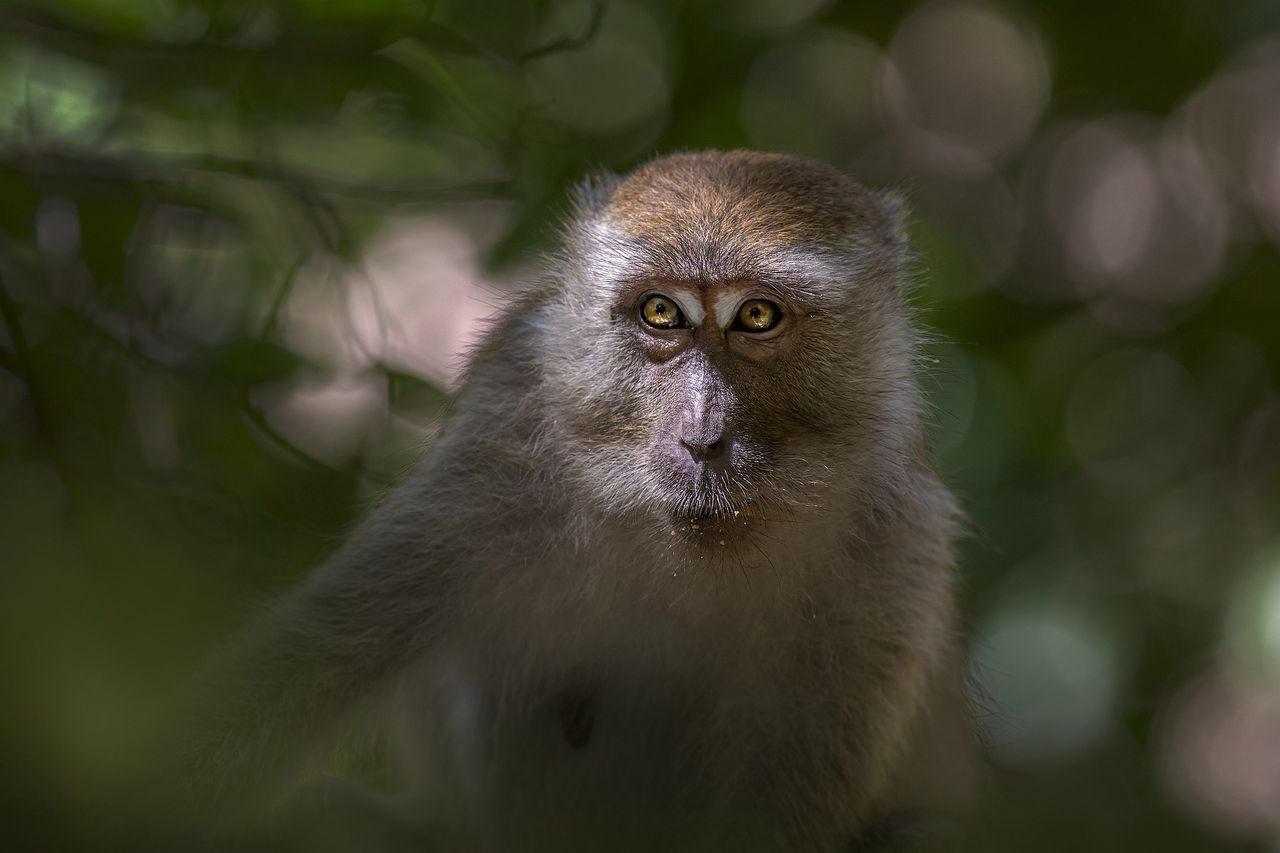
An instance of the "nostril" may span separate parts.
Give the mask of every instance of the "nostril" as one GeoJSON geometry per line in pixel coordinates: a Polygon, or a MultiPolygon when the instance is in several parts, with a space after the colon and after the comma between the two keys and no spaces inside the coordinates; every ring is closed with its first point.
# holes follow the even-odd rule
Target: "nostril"
{"type": "Polygon", "coordinates": [[[723,454],[726,444],[723,439],[717,439],[709,442],[701,441],[690,441],[682,438],[681,443],[687,450],[693,458],[699,461],[711,461],[717,459],[723,454]]]}

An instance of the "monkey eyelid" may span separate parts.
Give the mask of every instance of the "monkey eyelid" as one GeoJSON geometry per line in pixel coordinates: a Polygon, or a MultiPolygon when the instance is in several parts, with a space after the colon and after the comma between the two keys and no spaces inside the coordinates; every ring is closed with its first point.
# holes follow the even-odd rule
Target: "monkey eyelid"
{"type": "Polygon", "coordinates": [[[668,300],[675,304],[684,321],[683,325],[670,328],[690,328],[699,326],[705,318],[705,310],[700,300],[692,292],[680,287],[650,287],[642,291],[635,308],[642,316],[644,307],[651,298],[658,297],[668,300]]]}
{"type": "Polygon", "coordinates": [[[733,313],[731,321],[727,328],[730,331],[738,331],[757,339],[763,337],[773,337],[787,320],[788,314],[778,303],[771,300],[758,297],[750,297],[741,301],[733,313]],[[771,306],[776,313],[773,324],[763,329],[752,329],[745,326],[742,321],[741,316],[742,309],[750,302],[763,302],[771,306]]]}
{"type": "Polygon", "coordinates": [[[646,332],[658,334],[691,330],[697,323],[690,318],[689,313],[681,300],[667,293],[655,290],[644,295],[633,312],[646,332]],[[645,310],[649,302],[657,298],[674,305],[677,313],[677,323],[669,326],[656,324],[650,321],[645,315],[645,310]]]}

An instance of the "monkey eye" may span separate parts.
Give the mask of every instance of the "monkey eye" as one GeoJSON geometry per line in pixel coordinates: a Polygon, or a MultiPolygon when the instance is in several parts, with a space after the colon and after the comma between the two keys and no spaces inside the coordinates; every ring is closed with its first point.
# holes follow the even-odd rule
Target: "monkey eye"
{"type": "Polygon", "coordinates": [[[648,298],[641,309],[641,316],[645,323],[652,327],[660,329],[670,329],[683,327],[687,325],[685,319],[674,301],[662,295],[655,295],[648,298]]]}
{"type": "Polygon", "coordinates": [[[743,331],[755,333],[767,331],[777,325],[781,318],[781,311],[774,303],[759,299],[752,299],[747,301],[739,308],[733,328],[743,331]]]}

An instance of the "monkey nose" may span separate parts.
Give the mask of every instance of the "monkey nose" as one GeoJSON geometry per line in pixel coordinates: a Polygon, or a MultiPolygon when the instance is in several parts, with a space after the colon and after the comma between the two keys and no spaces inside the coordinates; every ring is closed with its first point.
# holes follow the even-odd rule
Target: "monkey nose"
{"type": "Polygon", "coordinates": [[[682,412],[675,434],[679,442],[694,462],[701,463],[722,462],[726,456],[729,444],[726,413],[717,400],[698,396],[682,412]]]}
{"type": "Polygon", "coordinates": [[[727,454],[728,443],[723,434],[718,433],[712,436],[681,436],[680,443],[695,461],[708,463],[721,461],[727,454]]]}

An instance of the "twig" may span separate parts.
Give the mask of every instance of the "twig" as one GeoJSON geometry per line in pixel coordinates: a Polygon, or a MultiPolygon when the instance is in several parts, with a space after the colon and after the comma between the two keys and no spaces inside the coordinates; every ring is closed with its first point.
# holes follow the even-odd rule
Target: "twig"
{"type": "MultiPolygon", "coordinates": [[[[0,279],[0,315],[13,342],[22,378],[26,381],[42,434],[52,447],[53,443],[52,422],[40,396],[38,387],[31,381],[29,347],[18,323],[16,305],[11,301],[0,279]]],[[[264,415],[243,392],[233,391],[223,383],[213,383],[210,388],[234,399],[234,403],[248,421],[263,435],[287,454],[307,467],[320,471],[333,471],[332,467],[312,456],[291,442],[271,426],[264,415]]],[[[83,322],[81,328],[122,355],[150,368],[172,372],[176,368],[143,351],[130,342],[121,340],[78,310],[76,314],[83,322]]],[[[54,447],[54,460],[65,483],[71,484],[66,468],[54,447]]]]}
{"type": "Polygon", "coordinates": [[[305,467],[321,472],[332,472],[332,467],[316,458],[292,442],[276,430],[262,412],[245,396],[240,402],[240,410],[243,416],[260,432],[274,444],[305,467]]]}
{"type": "Polygon", "coordinates": [[[36,373],[30,347],[21,324],[18,307],[9,294],[4,279],[0,276],[0,315],[13,348],[11,355],[11,369],[26,385],[31,408],[35,418],[38,434],[48,450],[55,468],[69,495],[73,492],[74,482],[58,448],[56,424],[42,388],[36,378],[36,373]]]}
{"type": "Polygon", "coordinates": [[[590,16],[586,27],[583,32],[577,35],[567,35],[556,38],[540,46],[528,50],[520,55],[519,60],[522,64],[556,52],[574,50],[587,45],[594,37],[598,31],[606,6],[605,0],[593,0],[590,16]]]}
{"type": "Polygon", "coordinates": [[[283,309],[296,284],[297,278],[305,264],[305,257],[298,257],[285,272],[280,286],[274,296],[259,337],[264,340],[270,340],[278,328],[283,309]]]}
{"type": "MultiPolygon", "coordinates": [[[[0,9],[0,32],[55,49],[87,60],[114,66],[120,57],[132,64],[159,63],[213,63],[251,61],[265,59],[311,65],[362,59],[380,62],[378,50],[386,45],[380,39],[338,38],[325,39],[285,37],[257,44],[201,40],[172,42],[142,38],[117,32],[107,32],[79,27],[31,4],[20,4],[21,8],[0,9]]],[[[429,20],[397,34],[396,38],[411,37],[432,45],[433,50],[488,59],[493,56],[450,30],[429,20]]]]}
{"type": "Polygon", "coordinates": [[[297,186],[307,184],[316,191],[331,195],[385,202],[409,200],[432,201],[450,201],[490,198],[508,191],[509,185],[506,180],[451,183],[385,183],[351,182],[324,176],[300,173],[251,159],[211,155],[199,157],[160,157],[148,161],[138,158],[95,158],[43,151],[37,154],[14,154],[0,158],[0,170],[7,169],[27,174],[118,182],[169,184],[177,182],[184,173],[221,174],[297,186]]]}

